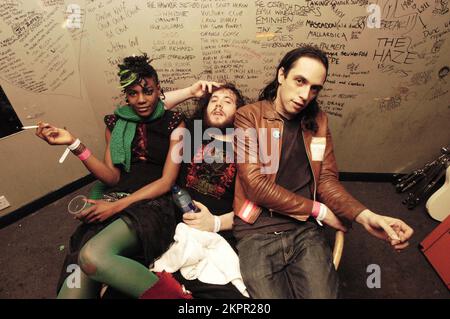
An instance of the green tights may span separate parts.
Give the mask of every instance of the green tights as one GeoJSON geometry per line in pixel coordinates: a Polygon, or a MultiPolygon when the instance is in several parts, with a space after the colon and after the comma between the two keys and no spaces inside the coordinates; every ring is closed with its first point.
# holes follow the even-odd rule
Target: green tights
{"type": "Polygon", "coordinates": [[[135,298],[140,296],[158,281],[158,277],[147,268],[141,264],[124,256],[136,253],[140,247],[138,238],[135,232],[121,219],[117,219],[96,235],[85,244],[81,250],[79,256],[79,265],[83,271],[79,271],[80,278],[80,283],[79,288],[69,288],[66,278],[57,296],[58,299],[77,299],[98,298],[100,293],[101,283],[103,283],[135,298]]]}

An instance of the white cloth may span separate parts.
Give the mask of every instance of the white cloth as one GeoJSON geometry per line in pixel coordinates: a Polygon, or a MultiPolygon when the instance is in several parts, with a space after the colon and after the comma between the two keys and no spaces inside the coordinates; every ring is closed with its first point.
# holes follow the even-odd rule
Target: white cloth
{"type": "Polygon", "coordinates": [[[245,296],[249,297],[240,272],[238,256],[224,238],[218,234],[212,232],[202,231],[192,228],[183,223],[179,223],[176,228],[174,242],[166,253],[156,260],[151,271],[160,272],[164,270],[171,273],[180,270],[183,277],[189,280],[197,279],[205,283],[223,285],[230,282],[245,296]]]}

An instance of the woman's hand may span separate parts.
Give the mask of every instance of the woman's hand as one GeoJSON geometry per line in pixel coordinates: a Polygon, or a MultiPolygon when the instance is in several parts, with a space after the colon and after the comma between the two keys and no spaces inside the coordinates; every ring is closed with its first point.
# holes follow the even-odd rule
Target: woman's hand
{"type": "Polygon", "coordinates": [[[44,140],[51,145],[70,145],[76,140],[71,133],[65,129],[58,128],[47,123],[40,122],[37,129],[35,134],[39,137],[44,140]]]}
{"type": "Polygon", "coordinates": [[[212,93],[213,87],[219,87],[223,84],[217,82],[209,81],[199,80],[190,87],[190,92],[192,96],[197,98],[201,97],[206,93],[212,93]]]}
{"type": "Polygon", "coordinates": [[[96,200],[88,199],[87,202],[92,205],[84,210],[80,213],[74,217],[85,223],[102,222],[124,209],[120,203],[116,202],[109,202],[102,200],[96,200]]]}
{"type": "Polygon", "coordinates": [[[200,211],[196,212],[189,212],[183,214],[183,222],[187,224],[187,225],[191,227],[199,230],[213,232],[214,230],[214,216],[209,210],[206,206],[199,202],[193,201],[200,211]]]}

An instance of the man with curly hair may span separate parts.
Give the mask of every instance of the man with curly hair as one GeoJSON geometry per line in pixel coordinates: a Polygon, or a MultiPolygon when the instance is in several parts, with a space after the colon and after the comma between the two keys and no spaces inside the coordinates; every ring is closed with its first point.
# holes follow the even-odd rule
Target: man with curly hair
{"type": "MultiPolygon", "coordinates": [[[[245,100],[240,91],[231,83],[221,84],[214,82],[208,82],[200,81],[194,85],[202,86],[205,93],[199,100],[197,110],[191,118],[185,120],[187,133],[183,142],[183,159],[178,180],[178,184],[186,189],[193,199],[199,211],[183,213],[183,222],[196,229],[204,231],[217,233],[226,239],[231,246],[235,249],[235,240],[231,230],[234,216],[233,207],[234,187],[236,172],[236,167],[233,150],[233,143],[234,133],[233,124],[236,111],[245,104],[245,100]]],[[[197,279],[193,280],[188,280],[183,277],[180,272],[175,272],[174,277],[193,293],[194,298],[214,299],[223,298],[236,299],[245,297],[231,282],[222,285],[205,283],[197,279]]],[[[193,97],[189,93],[189,89],[184,90],[188,92],[178,91],[178,100],[173,100],[170,104],[175,104],[188,97],[193,97]]]]}

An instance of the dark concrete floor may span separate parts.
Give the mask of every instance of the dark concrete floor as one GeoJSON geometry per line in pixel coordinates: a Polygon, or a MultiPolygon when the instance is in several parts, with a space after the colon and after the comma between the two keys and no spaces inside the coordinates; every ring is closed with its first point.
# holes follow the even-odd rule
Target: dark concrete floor
{"type": "MultiPolygon", "coordinates": [[[[385,243],[368,235],[359,224],[346,235],[343,255],[339,270],[343,298],[416,298],[423,299],[434,298],[450,299],[450,292],[419,250],[418,244],[439,224],[428,216],[423,204],[410,212],[401,204],[404,194],[396,194],[391,184],[382,183],[345,182],[344,184],[349,191],[373,211],[401,218],[413,227],[415,232],[408,249],[400,253],[396,252],[385,243]],[[366,283],[368,276],[373,272],[367,272],[367,267],[372,264],[379,264],[381,272],[381,288],[368,288],[366,283]]],[[[56,294],[55,289],[61,267],[68,245],[68,239],[78,223],[67,211],[67,202],[77,194],[87,194],[90,184],[71,194],[0,230],[0,298],[54,298],[56,294]]]]}

